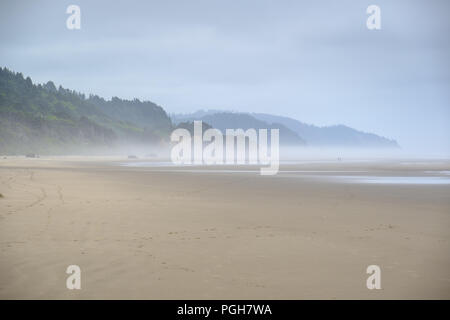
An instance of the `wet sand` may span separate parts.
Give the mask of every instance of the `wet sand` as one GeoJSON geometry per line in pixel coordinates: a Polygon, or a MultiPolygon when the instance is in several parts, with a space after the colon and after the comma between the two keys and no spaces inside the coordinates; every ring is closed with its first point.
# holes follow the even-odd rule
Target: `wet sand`
{"type": "Polygon", "coordinates": [[[411,161],[301,163],[282,165],[277,176],[259,176],[257,167],[230,168],[224,167],[181,168],[120,166],[127,159],[76,158],[30,159],[9,157],[0,159],[0,253],[0,298],[5,299],[261,299],[450,299],[450,184],[364,183],[357,179],[350,183],[331,176],[443,177],[450,169],[450,161],[425,162],[411,161]],[[73,264],[81,266],[82,290],[66,289],[66,267],[73,264]],[[381,267],[381,290],[367,290],[366,285],[366,267],[373,264],[381,267]]]}

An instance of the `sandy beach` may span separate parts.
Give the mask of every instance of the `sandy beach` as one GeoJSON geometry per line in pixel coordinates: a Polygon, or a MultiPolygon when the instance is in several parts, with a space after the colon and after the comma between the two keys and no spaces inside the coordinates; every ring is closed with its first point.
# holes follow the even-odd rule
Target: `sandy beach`
{"type": "Polygon", "coordinates": [[[168,167],[122,166],[126,159],[76,158],[51,158],[29,159],[18,157],[0,158],[0,245],[0,299],[450,299],[450,183],[422,183],[363,183],[367,177],[436,177],[446,179],[450,166],[450,161],[313,162],[282,165],[277,176],[260,176],[257,168],[188,167],[180,169],[168,167]],[[73,264],[81,266],[82,290],[67,290],[66,285],[66,267],[73,264]],[[368,290],[366,286],[366,267],[373,264],[381,267],[381,290],[368,290]],[[348,177],[363,177],[355,180],[348,177]]]}

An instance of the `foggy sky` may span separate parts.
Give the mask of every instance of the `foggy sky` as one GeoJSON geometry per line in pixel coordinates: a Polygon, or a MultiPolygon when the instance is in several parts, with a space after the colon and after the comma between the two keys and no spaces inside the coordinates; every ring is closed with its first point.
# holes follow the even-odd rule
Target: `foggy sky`
{"type": "Polygon", "coordinates": [[[2,0],[0,4],[0,65],[31,77],[34,82],[54,81],[58,85],[86,93],[95,93],[108,99],[112,96],[150,100],[160,105],[168,112],[191,112],[201,109],[222,109],[238,111],[263,112],[293,117],[301,121],[318,125],[342,124],[395,139],[407,150],[419,151],[425,155],[450,153],[450,1],[266,1],[262,0],[240,1],[223,0],[157,1],[46,1],[2,0]],[[371,31],[366,28],[366,8],[372,4],[381,6],[381,30],[371,31]],[[66,9],[71,3],[81,7],[81,30],[67,30],[66,25],[66,9]]]}

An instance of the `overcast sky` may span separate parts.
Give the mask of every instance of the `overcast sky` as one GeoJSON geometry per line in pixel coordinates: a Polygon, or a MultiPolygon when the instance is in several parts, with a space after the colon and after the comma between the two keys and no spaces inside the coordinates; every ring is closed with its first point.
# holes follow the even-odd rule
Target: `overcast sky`
{"type": "Polygon", "coordinates": [[[0,4],[0,65],[22,73],[36,82],[54,81],[58,85],[86,93],[95,93],[108,99],[112,96],[150,100],[160,105],[168,112],[191,112],[201,109],[222,109],[238,111],[263,112],[289,116],[305,122],[319,125],[342,124],[395,139],[407,150],[450,154],[450,1],[335,1],[196,0],[124,1],[46,1],[2,0],[0,4]],[[81,7],[81,30],[67,30],[66,25],[66,9],[71,3],[81,7]],[[381,30],[367,30],[366,25],[366,9],[371,3],[381,7],[381,30]]]}

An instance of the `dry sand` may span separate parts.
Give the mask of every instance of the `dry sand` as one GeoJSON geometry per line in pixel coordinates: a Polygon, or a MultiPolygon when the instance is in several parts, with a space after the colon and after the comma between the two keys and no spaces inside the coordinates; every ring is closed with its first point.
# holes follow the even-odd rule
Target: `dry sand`
{"type": "Polygon", "coordinates": [[[422,163],[387,162],[302,164],[282,166],[281,170],[314,172],[291,172],[269,177],[250,172],[195,172],[195,168],[182,172],[170,172],[170,168],[147,168],[121,167],[111,159],[49,159],[1,158],[0,163],[0,256],[0,298],[75,299],[300,299],[395,299],[450,298],[450,185],[398,185],[337,183],[313,176],[328,174],[319,171],[369,171],[346,173],[352,175],[423,175],[426,170],[449,170],[450,162],[422,163]],[[66,267],[73,264],[80,265],[82,274],[82,290],[66,289],[66,267]],[[372,264],[381,266],[381,290],[367,290],[366,285],[366,267],[372,264]]]}

